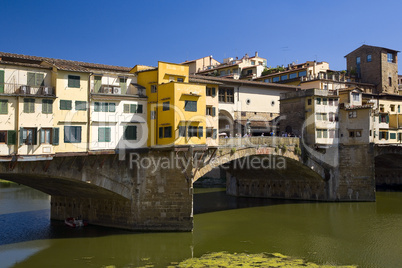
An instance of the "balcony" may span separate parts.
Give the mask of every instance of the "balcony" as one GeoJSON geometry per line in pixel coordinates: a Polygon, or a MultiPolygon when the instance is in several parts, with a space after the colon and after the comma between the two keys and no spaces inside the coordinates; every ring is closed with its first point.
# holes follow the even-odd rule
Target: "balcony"
{"type": "Polygon", "coordinates": [[[2,83],[4,84],[0,84],[0,94],[11,95],[43,96],[55,96],[55,92],[53,87],[47,86],[30,86],[21,84],[7,83],[2,83]]]}
{"type": "Polygon", "coordinates": [[[136,95],[140,97],[145,97],[145,87],[143,87],[137,84],[133,83],[132,83],[125,88],[120,87],[122,86],[112,85],[102,85],[99,87],[92,86],[91,89],[91,93],[94,94],[101,94],[122,95],[136,95]]]}

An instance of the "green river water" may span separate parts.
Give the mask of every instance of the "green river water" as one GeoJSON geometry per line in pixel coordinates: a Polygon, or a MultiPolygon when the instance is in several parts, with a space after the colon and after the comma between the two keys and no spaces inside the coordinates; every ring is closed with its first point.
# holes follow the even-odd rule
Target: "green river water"
{"type": "Polygon", "coordinates": [[[319,264],[342,265],[356,265],[360,267],[402,267],[402,192],[377,192],[377,202],[349,203],[320,203],[232,197],[225,195],[224,189],[197,189],[194,198],[194,232],[178,233],[138,233],[94,226],[76,229],[67,227],[61,222],[49,220],[50,201],[48,196],[27,187],[0,183],[0,267],[136,267],[143,266],[166,267],[172,263],[214,252],[245,253],[253,254],[264,253],[279,253],[319,264]]]}

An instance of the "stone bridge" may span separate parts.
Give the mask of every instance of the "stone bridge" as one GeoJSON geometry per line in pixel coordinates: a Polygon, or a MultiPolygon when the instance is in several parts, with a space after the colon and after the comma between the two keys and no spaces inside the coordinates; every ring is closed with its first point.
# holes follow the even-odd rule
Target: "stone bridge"
{"type": "MultiPolygon", "coordinates": [[[[375,201],[374,157],[385,154],[385,150],[369,145],[340,146],[320,152],[308,148],[301,144],[298,138],[261,137],[222,139],[220,147],[194,146],[149,148],[125,153],[125,160],[120,162],[118,153],[107,151],[81,154],[55,155],[44,157],[42,161],[31,161],[30,157],[16,156],[10,161],[0,162],[0,178],[26,185],[51,195],[51,219],[62,220],[68,217],[80,216],[86,219],[92,224],[134,230],[189,231],[193,229],[193,182],[216,167],[225,168],[227,176],[227,192],[231,195],[309,200],[336,201],[375,201]]],[[[402,155],[400,149],[387,148],[393,152],[402,155]]]]}

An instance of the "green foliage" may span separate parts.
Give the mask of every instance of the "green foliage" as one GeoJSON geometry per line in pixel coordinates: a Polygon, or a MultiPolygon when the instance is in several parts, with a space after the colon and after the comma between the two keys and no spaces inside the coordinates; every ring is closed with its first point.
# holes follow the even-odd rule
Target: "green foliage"
{"type": "Polygon", "coordinates": [[[301,149],[297,144],[294,149],[294,154],[297,154],[295,155],[301,156],[301,152],[302,153],[301,149]]]}
{"type": "Polygon", "coordinates": [[[235,148],[231,148],[231,154],[233,155],[236,151],[237,149],[235,148]]]}
{"type": "Polygon", "coordinates": [[[276,68],[270,68],[272,67],[268,68],[266,67],[262,73],[261,72],[261,76],[263,76],[274,73],[285,71],[285,68],[281,66],[277,66],[276,68]]]}
{"type": "Polygon", "coordinates": [[[287,149],[287,146],[283,144],[282,146],[281,144],[281,151],[282,155],[286,153],[287,149]]]}

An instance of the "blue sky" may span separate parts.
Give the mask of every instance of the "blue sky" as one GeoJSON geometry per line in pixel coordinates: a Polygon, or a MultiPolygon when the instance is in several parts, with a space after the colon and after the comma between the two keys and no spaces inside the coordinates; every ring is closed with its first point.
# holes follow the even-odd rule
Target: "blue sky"
{"type": "Polygon", "coordinates": [[[334,70],[346,69],[344,56],[363,44],[381,46],[402,51],[402,20],[399,15],[402,8],[402,1],[343,0],[333,1],[318,0],[258,1],[212,1],[208,0],[130,1],[83,1],[42,1],[0,0],[0,7],[3,25],[0,37],[0,51],[30,55],[132,67],[137,64],[156,66],[159,60],[178,63],[210,55],[219,61],[227,57],[242,57],[246,53],[253,55],[257,50],[261,57],[267,58],[268,65],[274,67],[279,65],[310,60],[327,61],[334,70]]]}

